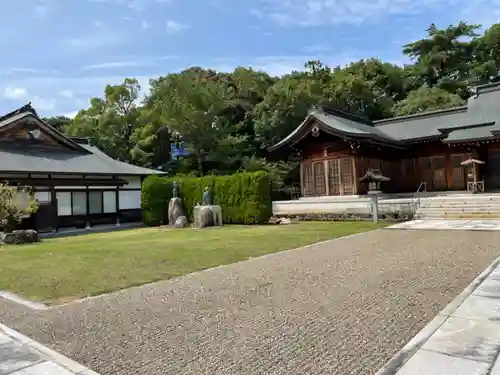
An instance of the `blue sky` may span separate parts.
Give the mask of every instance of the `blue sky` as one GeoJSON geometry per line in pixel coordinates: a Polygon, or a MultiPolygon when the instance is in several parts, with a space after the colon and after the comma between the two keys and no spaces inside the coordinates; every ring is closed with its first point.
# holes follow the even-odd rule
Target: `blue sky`
{"type": "Polygon", "coordinates": [[[407,61],[401,53],[401,44],[423,37],[431,21],[442,27],[461,20],[488,26],[500,19],[500,0],[204,0],[18,0],[2,2],[3,18],[0,24],[0,43],[4,57],[0,63],[0,112],[6,112],[31,101],[41,115],[74,115],[78,109],[86,108],[91,97],[102,96],[104,85],[120,83],[124,77],[137,77],[146,91],[150,78],[195,65],[229,71],[236,66],[250,66],[277,75],[301,68],[308,59],[319,59],[329,65],[344,65],[353,60],[374,56],[396,63],[407,61]]]}

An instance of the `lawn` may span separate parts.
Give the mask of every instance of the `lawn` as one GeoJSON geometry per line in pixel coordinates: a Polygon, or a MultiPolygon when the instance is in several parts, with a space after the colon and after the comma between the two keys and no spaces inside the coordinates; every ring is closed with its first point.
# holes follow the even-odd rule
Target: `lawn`
{"type": "Polygon", "coordinates": [[[294,248],[324,240],[370,230],[381,227],[370,222],[303,222],[290,225],[244,226],[229,226],[201,230],[189,229],[148,228],[107,233],[100,233],[46,240],[32,245],[0,247],[0,263],[2,267],[0,274],[0,290],[14,292],[32,300],[55,304],[87,296],[100,294],[154,281],[162,280],[225,264],[229,264],[262,255],[294,248]]]}

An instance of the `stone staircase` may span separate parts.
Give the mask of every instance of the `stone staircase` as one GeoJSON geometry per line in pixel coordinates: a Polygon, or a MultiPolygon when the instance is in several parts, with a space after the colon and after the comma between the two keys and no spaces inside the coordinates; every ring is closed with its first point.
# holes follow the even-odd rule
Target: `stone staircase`
{"type": "Polygon", "coordinates": [[[462,219],[479,220],[500,220],[500,194],[461,194],[459,195],[438,197],[426,198],[421,198],[419,206],[415,214],[415,219],[434,220],[458,220],[462,219]]]}

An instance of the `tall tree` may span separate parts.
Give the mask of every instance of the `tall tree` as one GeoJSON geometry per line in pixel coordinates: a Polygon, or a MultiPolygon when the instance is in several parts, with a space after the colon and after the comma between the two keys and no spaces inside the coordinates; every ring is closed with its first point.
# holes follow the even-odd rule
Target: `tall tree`
{"type": "Polygon", "coordinates": [[[51,116],[53,117],[49,117],[43,118],[43,120],[60,132],[64,133],[69,124],[71,124],[72,121],[73,120],[65,116],[51,116]]]}
{"type": "Polygon", "coordinates": [[[473,63],[476,44],[472,40],[479,35],[476,32],[480,25],[470,24],[462,21],[455,25],[451,25],[444,29],[440,29],[433,23],[427,30],[428,37],[408,44],[403,47],[403,52],[415,61],[410,73],[412,78],[430,87],[437,86],[453,93],[457,93],[465,98],[469,95],[466,89],[470,75],[470,70],[473,63]]]}
{"type": "Polygon", "coordinates": [[[152,106],[159,112],[161,120],[173,134],[178,134],[192,149],[193,154],[196,159],[199,174],[202,175],[206,173],[205,163],[216,160],[217,156],[230,152],[232,147],[243,140],[231,134],[234,130],[221,115],[228,106],[234,95],[234,89],[226,84],[215,75],[207,75],[206,71],[195,69],[190,69],[177,74],[171,74],[152,82],[153,89],[151,96],[152,106]]]}
{"type": "Polygon", "coordinates": [[[90,137],[93,142],[111,156],[119,160],[131,162],[133,161],[131,153],[134,143],[132,137],[136,129],[142,125],[140,122],[141,118],[138,104],[140,86],[137,80],[132,78],[126,78],[122,84],[116,85],[107,85],[104,94],[104,98],[95,98],[91,99],[89,108],[79,112],[67,130],[70,135],[90,137]]]}
{"type": "Polygon", "coordinates": [[[422,112],[455,107],[465,104],[465,100],[457,95],[436,87],[431,88],[424,86],[411,92],[406,99],[403,100],[394,105],[393,110],[394,115],[398,116],[415,114],[422,112]]]}

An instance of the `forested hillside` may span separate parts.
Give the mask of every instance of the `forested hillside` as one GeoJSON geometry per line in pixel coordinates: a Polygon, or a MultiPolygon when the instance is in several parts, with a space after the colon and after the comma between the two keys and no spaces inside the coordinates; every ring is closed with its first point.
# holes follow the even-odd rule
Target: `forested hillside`
{"type": "Polygon", "coordinates": [[[327,105],[374,120],[464,104],[470,94],[468,87],[497,80],[500,68],[500,23],[479,34],[480,27],[462,22],[444,29],[430,25],[427,38],[403,45],[403,53],[412,59],[412,64],[401,67],[373,58],[357,61],[343,67],[329,67],[318,61],[305,62],[304,69],[281,77],[271,77],[267,73],[240,67],[229,73],[194,67],[181,72],[151,79],[151,90],[142,102],[137,80],[128,77],[121,85],[107,85],[102,98],[91,98],[89,107],[80,111],[73,121],[59,117],[46,119],[66,134],[91,138],[92,142],[113,157],[138,165],[193,175],[232,173],[239,170],[267,169],[273,174],[276,187],[297,179],[295,155],[268,155],[266,148],[283,138],[299,124],[313,105],[327,105]],[[182,140],[192,155],[180,161],[171,161],[170,143],[182,140]]]}

